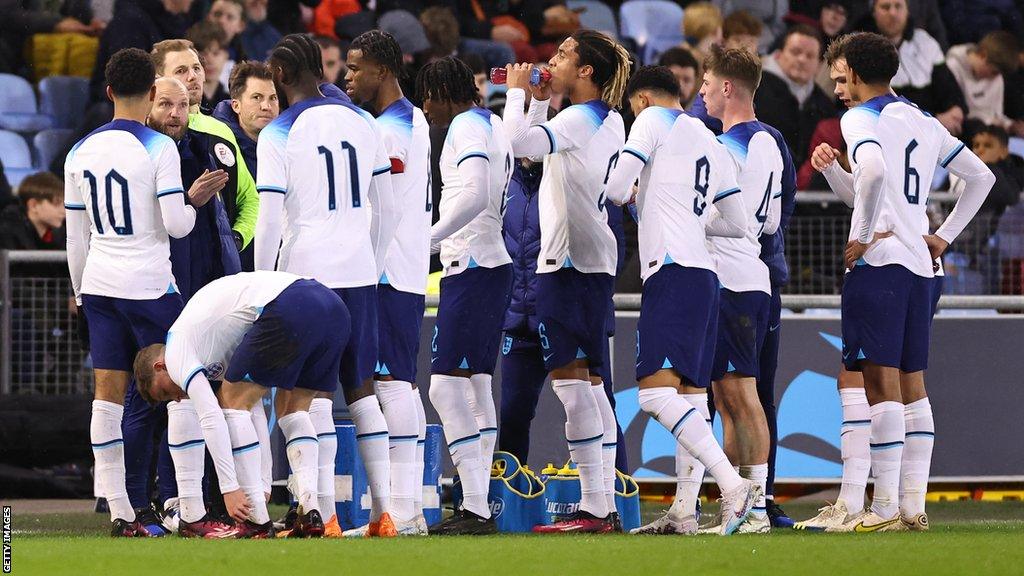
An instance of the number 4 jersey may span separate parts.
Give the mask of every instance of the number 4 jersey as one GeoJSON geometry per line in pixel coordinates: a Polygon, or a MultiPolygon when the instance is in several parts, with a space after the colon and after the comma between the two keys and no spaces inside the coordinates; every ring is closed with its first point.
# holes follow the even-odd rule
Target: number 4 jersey
{"type": "MultiPolygon", "coordinates": [[[[927,221],[927,200],[936,165],[947,167],[965,148],[964,144],[954,137],[934,118],[903,98],[884,94],[849,110],[841,119],[841,128],[853,164],[856,168],[859,147],[876,145],[881,148],[885,164],[885,175],[875,232],[892,232],[893,236],[874,242],[864,255],[863,260],[870,266],[901,265],[920,277],[934,276],[932,260],[922,235],[929,233],[922,223],[927,221]]],[[[856,199],[850,239],[858,238],[857,232],[864,217],[865,206],[856,199]]]]}
{"type": "Polygon", "coordinates": [[[68,211],[68,261],[76,297],[87,294],[135,300],[153,300],[176,290],[169,258],[168,231],[177,238],[186,235],[194,225],[195,211],[184,204],[179,154],[172,139],[135,121],[116,119],[91,133],[73,147],[65,160],[65,206],[68,211]]]}

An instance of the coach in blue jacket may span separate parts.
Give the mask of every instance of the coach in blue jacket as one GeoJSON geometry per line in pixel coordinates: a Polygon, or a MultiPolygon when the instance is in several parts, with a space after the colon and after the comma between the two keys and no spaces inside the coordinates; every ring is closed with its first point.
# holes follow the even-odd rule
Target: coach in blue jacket
{"type": "MultiPolygon", "coordinates": [[[[537,332],[537,319],[534,306],[535,300],[537,260],[540,248],[540,225],[537,199],[543,164],[522,160],[514,169],[507,193],[508,198],[503,223],[503,231],[506,247],[512,259],[513,281],[510,304],[505,317],[501,372],[501,398],[498,449],[512,453],[523,463],[527,463],[530,441],[530,426],[535,416],[537,404],[547,376],[537,332]]],[[[620,263],[624,252],[621,208],[608,204],[609,224],[618,239],[620,263]]],[[[601,376],[613,408],[615,404],[611,369],[607,346],[601,376]]],[[[627,471],[623,434],[619,429],[616,468],[627,471]]],[[[608,336],[614,332],[614,311],[610,311],[608,336]]]]}

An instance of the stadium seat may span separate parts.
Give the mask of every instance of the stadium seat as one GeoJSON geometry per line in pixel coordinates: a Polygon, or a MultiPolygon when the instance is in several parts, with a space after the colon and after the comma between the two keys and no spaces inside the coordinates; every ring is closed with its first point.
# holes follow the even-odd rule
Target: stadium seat
{"type": "Polygon", "coordinates": [[[1010,137],[1009,139],[1008,146],[1010,153],[1024,158],[1024,138],[1016,137],[1010,137]]]}
{"type": "Polygon", "coordinates": [[[33,168],[31,151],[27,143],[19,134],[5,130],[0,130],[0,160],[3,164],[5,176],[12,187],[17,187],[24,178],[37,170],[33,168]]]}
{"type": "Polygon", "coordinates": [[[55,128],[41,131],[34,136],[33,140],[33,144],[36,154],[36,165],[39,170],[46,171],[56,156],[61,153],[73,134],[73,130],[55,128]]]}
{"type": "Polygon", "coordinates": [[[85,78],[66,76],[53,76],[42,79],[39,84],[39,92],[40,98],[39,111],[53,118],[54,122],[53,128],[74,128],[84,115],[89,99],[89,80],[85,78]]]}
{"type": "Polygon", "coordinates": [[[631,0],[622,4],[619,14],[621,37],[631,38],[637,43],[643,64],[655,63],[660,53],[683,42],[682,28],[683,10],[676,3],[666,0],[631,0]]]}
{"type": "Polygon", "coordinates": [[[36,98],[31,85],[23,78],[9,74],[0,74],[0,129],[10,130],[21,133],[34,133],[53,126],[53,119],[46,115],[38,113],[36,98]]]}
{"type": "Polygon", "coordinates": [[[585,9],[580,15],[580,23],[582,27],[593,30],[605,33],[614,38],[618,38],[618,29],[614,13],[605,3],[595,0],[568,0],[567,7],[572,10],[585,9]]]}

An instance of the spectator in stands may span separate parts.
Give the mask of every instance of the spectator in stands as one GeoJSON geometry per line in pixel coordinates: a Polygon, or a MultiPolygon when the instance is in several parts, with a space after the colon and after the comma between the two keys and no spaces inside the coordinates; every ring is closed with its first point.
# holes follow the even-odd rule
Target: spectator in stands
{"type": "Polygon", "coordinates": [[[223,71],[229,60],[229,54],[227,47],[226,36],[221,26],[213,22],[203,21],[191,27],[186,34],[186,38],[192,42],[198,54],[204,70],[203,94],[201,108],[205,110],[211,110],[219,102],[230,97],[224,85],[220,79],[223,71]]]}
{"type": "Polygon", "coordinates": [[[26,177],[19,186],[17,192],[17,202],[9,204],[0,213],[0,250],[63,250],[66,242],[64,230],[65,210],[63,201],[64,197],[64,184],[61,179],[49,172],[41,172],[26,177]]]}
{"type": "Polygon", "coordinates": [[[344,78],[346,71],[344,60],[345,55],[340,46],[339,42],[332,37],[319,35],[314,38],[320,48],[324,74],[323,78],[324,82],[335,85],[344,90],[344,78]]]}
{"type": "Polygon", "coordinates": [[[245,6],[242,0],[215,0],[211,5],[207,20],[216,24],[223,30],[226,42],[225,47],[231,60],[235,62],[243,60],[248,57],[243,47],[241,35],[245,27],[245,6]]]}
{"type": "Polygon", "coordinates": [[[965,125],[965,133],[969,138],[978,125],[998,125],[1017,137],[1024,135],[1024,122],[1010,118],[1004,112],[1004,75],[1011,75],[1017,72],[1020,62],[1020,45],[1018,39],[1009,32],[997,31],[986,34],[978,44],[962,44],[950,48],[946,58],[947,64],[963,93],[967,106],[968,121],[965,125]]]}
{"type": "Polygon", "coordinates": [[[335,27],[336,22],[339,18],[360,12],[363,8],[358,0],[322,0],[313,10],[313,19],[309,29],[313,34],[336,38],[335,27]]]}
{"type": "Polygon", "coordinates": [[[443,58],[455,54],[459,47],[460,38],[458,21],[450,8],[441,6],[433,6],[423,11],[420,16],[420,21],[431,45],[430,54],[431,59],[443,58]]]}
{"type": "Polygon", "coordinates": [[[894,90],[937,118],[953,135],[961,135],[966,109],[963,94],[945,63],[945,56],[939,43],[924,29],[915,27],[915,21],[910,17],[907,6],[907,0],[875,0],[870,16],[861,21],[860,29],[879,33],[888,38],[897,46],[900,58],[900,68],[891,83],[894,90]]]}
{"type": "Polygon", "coordinates": [[[0,0],[0,69],[0,73],[12,73],[31,78],[31,73],[23,59],[26,41],[35,33],[78,33],[90,35],[97,35],[101,33],[105,24],[95,18],[87,0],[65,0],[62,4],[60,13],[44,11],[39,0],[0,0]]]}
{"type": "Polygon", "coordinates": [[[293,33],[305,33],[309,31],[303,21],[302,8],[314,9],[320,4],[321,0],[275,0],[268,4],[268,11],[267,18],[271,23],[281,34],[286,35],[293,33]]]}
{"type": "MultiPolygon", "coordinates": [[[[479,55],[473,53],[460,55],[460,59],[469,66],[473,74],[475,83],[482,107],[489,108],[491,104],[488,100],[489,70],[484,61],[479,55]]],[[[500,113],[496,112],[495,113],[500,115],[500,113]]]]}
{"type": "Polygon", "coordinates": [[[666,51],[659,56],[658,65],[668,67],[679,83],[680,91],[680,102],[684,109],[688,109],[698,92],[698,87],[702,82],[701,66],[690,51],[679,47],[675,47],[666,51]]]}
{"type": "Polygon", "coordinates": [[[265,61],[276,44],[282,37],[281,33],[267,20],[268,0],[245,0],[245,14],[246,20],[244,29],[240,35],[240,39],[243,52],[251,59],[265,61]]]}
{"type": "Polygon", "coordinates": [[[259,133],[280,113],[280,106],[271,71],[267,64],[254,61],[246,61],[236,65],[232,73],[229,88],[231,99],[219,102],[213,113],[214,117],[228,125],[234,134],[246,164],[252,174],[257,174],[256,146],[259,133]]]}
{"type": "Polygon", "coordinates": [[[783,33],[786,27],[784,19],[790,9],[788,0],[714,0],[714,4],[718,7],[722,14],[729,15],[738,11],[746,11],[764,24],[760,33],[757,53],[767,52],[774,43],[775,39],[783,33]]]}
{"type": "Polygon", "coordinates": [[[155,43],[163,40],[184,37],[186,31],[193,21],[188,14],[194,0],[137,0],[135,1],[118,1],[115,5],[113,17],[102,34],[90,88],[92,101],[106,103],[104,67],[111,56],[116,52],[124,48],[133,47],[149,51],[155,43]]]}
{"type": "MultiPolygon", "coordinates": [[[[938,42],[942,50],[948,49],[951,42],[947,33],[947,23],[959,22],[945,17],[944,10],[940,10],[939,0],[906,0],[910,16],[917,26],[923,29],[938,42]]],[[[861,23],[870,17],[874,2],[868,2],[853,0],[846,0],[845,4],[848,15],[848,22],[855,25],[853,29],[860,29],[861,23]]],[[[971,41],[976,41],[981,37],[979,35],[971,41]]],[[[942,0],[943,5],[951,0],[942,0]]],[[[952,43],[959,43],[959,40],[953,40],[952,43]]]]}
{"type": "Polygon", "coordinates": [[[697,61],[702,64],[710,51],[711,46],[723,43],[723,19],[721,11],[711,2],[702,1],[688,5],[684,11],[683,28],[684,42],[681,46],[691,51],[697,61]]]}
{"type": "MultiPolygon", "coordinates": [[[[971,257],[972,264],[982,275],[985,281],[985,294],[997,294],[1000,290],[1000,258],[997,243],[989,242],[998,228],[1000,219],[1005,211],[1019,202],[1024,185],[1024,159],[1009,153],[1007,132],[999,126],[983,126],[973,135],[972,150],[990,169],[996,177],[996,181],[976,216],[959,237],[951,249],[971,257]]],[[[950,175],[950,191],[958,195],[962,193],[964,182],[955,175],[950,175]]]]}
{"type": "Polygon", "coordinates": [[[817,30],[806,25],[798,24],[786,31],[778,51],[762,59],[764,73],[754,101],[758,118],[779,130],[785,138],[796,166],[800,166],[808,156],[808,144],[817,125],[821,120],[836,116],[836,110],[832,99],[814,82],[820,65],[822,49],[820,37],[817,30]]]}
{"type": "Polygon", "coordinates": [[[764,27],[763,23],[749,12],[741,9],[728,15],[723,22],[723,36],[725,48],[729,49],[736,48],[745,50],[754,55],[760,55],[759,44],[764,27]]]}
{"type": "Polygon", "coordinates": [[[1024,17],[1021,10],[1021,3],[1014,0],[943,0],[941,12],[944,19],[949,25],[949,44],[973,43],[977,42],[988,33],[1001,30],[1007,31],[1019,37],[1024,37],[1024,17]]]}
{"type": "Polygon", "coordinates": [[[5,175],[2,161],[0,161],[0,210],[3,210],[8,205],[14,202],[15,199],[9,183],[5,175]]]}

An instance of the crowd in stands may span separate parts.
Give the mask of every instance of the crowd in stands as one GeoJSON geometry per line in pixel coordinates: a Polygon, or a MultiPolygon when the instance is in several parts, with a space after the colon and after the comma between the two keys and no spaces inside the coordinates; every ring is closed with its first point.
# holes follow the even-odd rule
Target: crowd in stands
{"type": "MultiPolygon", "coordinates": [[[[63,158],[72,143],[109,119],[112,111],[102,86],[103,66],[111,54],[127,46],[148,50],[162,40],[186,38],[195,46],[204,69],[202,109],[234,127],[241,149],[254,148],[256,134],[240,123],[244,85],[232,86],[232,72],[248,61],[265,60],[272,46],[287,33],[311,32],[322,49],[326,82],[343,87],[348,43],[360,33],[378,27],[398,39],[407,69],[405,93],[414,97],[412,82],[419,68],[432,59],[457,54],[473,67],[485,105],[498,110],[504,104],[503,87],[489,84],[487,70],[513,61],[543,63],[549,59],[561,38],[581,27],[602,27],[619,38],[639,62],[667,65],[678,79],[684,107],[700,109],[701,64],[713,44],[742,48],[761,55],[764,73],[755,103],[758,117],[783,133],[799,171],[800,190],[827,190],[826,182],[809,166],[809,152],[822,141],[844,150],[838,119],[846,107],[833,96],[834,84],[821,57],[830,40],[847,31],[866,30],[881,33],[897,45],[902,62],[892,86],[981,154],[1001,179],[985,210],[992,215],[975,250],[981,250],[997,232],[1001,215],[1024,221],[1019,201],[1024,175],[1024,161],[1008,151],[1024,133],[1024,80],[1022,74],[1024,31],[1024,0],[716,0],[710,1],[663,0],[409,0],[0,0],[0,73],[18,75],[35,84],[53,72],[90,78],[88,102],[73,115],[76,121],[64,137],[64,147],[45,168],[62,176],[63,158]],[[654,15],[683,13],[673,39],[633,37],[619,33],[636,27],[623,19],[642,3],[654,15]],[[53,52],[59,38],[74,38],[76,48],[53,52]]],[[[39,194],[22,192],[17,203],[5,178],[0,177],[0,205],[13,204],[26,219],[38,212],[39,194]]],[[[802,205],[796,215],[822,215],[821,205],[802,205]]],[[[31,145],[33,131],[19,131],[31,145]]]]}

